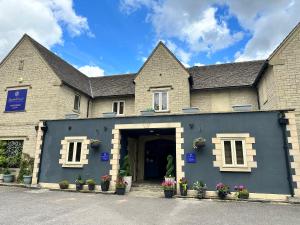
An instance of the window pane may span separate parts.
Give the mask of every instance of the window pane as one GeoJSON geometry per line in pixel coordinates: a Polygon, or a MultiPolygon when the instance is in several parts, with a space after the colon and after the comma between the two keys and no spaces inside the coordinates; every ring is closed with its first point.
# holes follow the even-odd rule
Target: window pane
{"type": "Polygon", "coordinates": [[[68,158],[68,162],[72,162],[73,160],[73,154],[74,148],[74,144],[75,143],[71,142],[69,144],[68,158]]]}
{"type": "Polygon", "coordinates": [[[243,151],[243,146],[242,141],[235,141],[236,152],[236,156],[237,164],[241,165],[241,164],[243,165],[244,164],[243,151]]]}
{"type": "Polygon", "coordinates": [[[124,102],[120,102],[119,105],[120,103],[119,108],[119,114],[124,114],[124,102]]]}
{"type": "Polygon", "coordinates": [[[114,102],[113,105],[113,112],[118,113],[118,102],[114,102]]]}
{"type": "Polygon", "coordinates": [[[154,110],[159,110],[159,93],[154,93],[154,110]]]}
{"type": "Polygon", "coordinates": [[[80,108],[80,96],[79,95],[75,95],[74,104],[74,110],[79,110],[80,108]]]}
{"type": "Polygon", "coordinates": [[[75,160],[76,162],[80,162],[81,156],[81,149],[82,143],[80,142],[77,143],[76,155],[75,160]]]}
{"type": "Polygon", "coordinates": [[[160,93],[162,94],[162,110],[167,110],[168,109],[167,104],[167,93],[165,92],[160,93]]]}
{"type": "Polygon", "coordinates": [[[224,141],[224,145],[225,159],[225,164],[232,164],[232,160],[231,147],[231,142],[229,141],[224,141]]]}

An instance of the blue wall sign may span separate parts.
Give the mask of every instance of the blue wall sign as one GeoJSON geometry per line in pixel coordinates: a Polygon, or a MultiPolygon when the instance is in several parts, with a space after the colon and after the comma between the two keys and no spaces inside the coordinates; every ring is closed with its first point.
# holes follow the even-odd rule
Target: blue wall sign
{"type": "Polygon", "coordinates": [[[101,155],[101,161],[109,161],[109,155],[111,155],[107,152],[102,152],[101,155]]]}
{"type": "Polygon", "coordinates": [[[9,90],[7,94],[7,98],[5,110],[6,112],[23,111],[25,110],[26,99],[27,95],[27,89],[20,89],[18,90],[9,90]]]}
{"type": "Polygon", "coordinates": [[[186,153],[186,162],[189,163],[196,163],[196,154],[194,153],[186,153]]]}

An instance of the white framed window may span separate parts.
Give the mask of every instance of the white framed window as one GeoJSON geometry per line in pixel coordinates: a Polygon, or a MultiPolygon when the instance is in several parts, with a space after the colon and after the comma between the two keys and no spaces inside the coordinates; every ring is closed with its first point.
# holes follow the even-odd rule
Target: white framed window
{"type": "Polygon", "coordinates": [[[153,108],[155,111],[162,112],[167,111],[169,110],[168,101],[169,101],[168,96],[168,92],[166,91],[157,91],[153,92],[153,108]]]}
{"type": "Polygon", "coordinates": [[[112,111],[116,113],[118,115],[124,115],[125,113],[125,101],[114,101],[112,105],[112,111]]]}
{"type": "Polygon", "coordinates": [[[72,164],[81,163],[82,147],[82,141],[70,141],[69,140],[67,150],[68,148],[66,162],[67,164],[70,163],[72,164]]]}
{"type": "Polygon", "coordinates": [[[73,107],[74,110],[79,112],[80,110],[80,102],[81,96],[79,94],[75,94],[74,101],[74,109],[73,107]]]}
{"type": "Polygon", "coordinates": [[[245,144],[245,140],[241,139],[223,139],[221,140],[222,146],[223,166],[224,167],[245,167],[247,166],[246,161],[247,163],[246,155],[245,144]]]}

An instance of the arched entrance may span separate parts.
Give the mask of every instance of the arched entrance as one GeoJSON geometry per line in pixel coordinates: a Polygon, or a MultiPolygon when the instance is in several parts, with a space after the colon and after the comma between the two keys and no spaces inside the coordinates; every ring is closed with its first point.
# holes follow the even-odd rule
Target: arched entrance
{"type": "MultiPolygon", "coordinates": [[[[176,161],[176,150],[175,152],[176,146],[175,141],[162,139],[157,139],[159,140],[154,140],[146,142],[145,144],[144,175],[144,180],[162,180],[164,177],[166,172],[167,158],[168,155],[172,155],[174,158],[174,167],[175,169],[176,167],[175,163],[176,161]]],[[[174,168],[174,175],[176,172],[174,168]]]]}

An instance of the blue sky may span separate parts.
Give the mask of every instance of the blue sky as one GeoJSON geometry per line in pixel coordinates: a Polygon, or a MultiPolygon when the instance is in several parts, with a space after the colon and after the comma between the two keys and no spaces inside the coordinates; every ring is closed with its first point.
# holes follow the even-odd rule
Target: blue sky
{"type": "Polygon", "coordinates": [[[290,0],[275,0],[271,3],[266,1],[252,0],[231,1],[227,0],[127,0],[29,0],[25,1],[12,0],[8,1],[0,1],[0,20],[7,22],[0,24],[0,59],[4,56],[25,32],[70,63],[88,75],[95,76],[136,72],[141,66],[159,41],[163,41],[185,66],[203,65],[260,59],[265,59],[300,20],[300,1],[290,0]]]}

